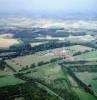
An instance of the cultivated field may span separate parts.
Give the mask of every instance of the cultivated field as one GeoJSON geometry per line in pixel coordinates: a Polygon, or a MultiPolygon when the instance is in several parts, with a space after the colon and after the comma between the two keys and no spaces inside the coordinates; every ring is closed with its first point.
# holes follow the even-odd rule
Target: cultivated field
{"type": "Polygon", "coordinates": [[[12,66],[16,71],[17,69],[17,71],[24,67],[28,66],[28,67],[32,66],[30,65],[34,63],[37,64],[39,62],[43,61],[44,62],[49,61],[54,58],[59,57],[51,54],[49,54],[45,52],[40,52],[42,53],[38,53],[30,55],[20,57],[13,59],[5,61],[9,64],[8,65],[12,66]]]}
{"type": "Polygon", "coordinates": [[[80,45],[73,45],[75,46],[70,46],[65,49],[67,49],[69,54],[72,55],[78,52],[82,52],[82,53],[86,51],[91,51],[93,48],[88,47],[80,45]]]}
{"type": "Polygon", "coordinates": [[[12,73],[7,72],[3,70],[0,70],[0,87],[7,87],[8,86],[22,84],[26,82],[13,76],[12,73]]]}
{"type": "Polygon", "coordinates": [[[90,35],[78,36],[74,36],[70,35],[70,36],[66,38],[66,40],[71,42],[72,43],[82,43],[89,42],[93,40],[95,40],[95,38],[94,37],[90,35]]]}
{"type": "Polygon", "coordinates": [[[61,68],[62,67],[54,63],[49,63],[51,64],[42,65],[44,66],[34,68],[31,72],[32,73],[27,74],[26,76],[30,77],[44,80],[46,83],[49,83],[57,79],[65,79],[65,76],[61,68]]]}
{"type": "Polygon", "coordinates": [[[72,55],[75,53],[79,52],[83,52],[87,50],[90,51],[93,49],[91,48],[79,45],[75,45],[77,46],[72,46],[60,48],[49,50],[44,51],[36,53],[31,55],[23,56],[12,59],[6,61],[8,64],[9,65],[13,67],[14,69],[18,71],[18,70],[22,69],[22,68],[27,66],[29,67],[32,66],[30,65],[34,63],[37,64],[39,62],[43,61],[44,62],[49,61],[54,58],[63,57],[65,57],[69,59],[69,58],[72,59],[72,55]]]}
{"type": "Polygon", "coordinates": [[[8,48],[13,45],[18,44],[21,42],[20,40],[12,38],[4,38],[0,37],[0,48],[8,48]]]}
{"type": "Polygon", "coordinates": [[[97,93],[97,72],[75,72],[75,75],[81,80],[88,86],[88,85],[92,85],[91,86],[90,88],[97,93]]]}
{"type": "Polygon", "coordinates": [[[0,87],[5,87],[15,85],[22,84],[26,82],[22,80],[14,77],[13,75],[10,76],[6,75],[8,76],[0,77],[0,87]]]}
{"type": "Polygon", "coordinates": [[[86,53],[76,56],[76,60],[97,60],[97,50],[95,51],[91,51],[87,53],[86,53]]]}

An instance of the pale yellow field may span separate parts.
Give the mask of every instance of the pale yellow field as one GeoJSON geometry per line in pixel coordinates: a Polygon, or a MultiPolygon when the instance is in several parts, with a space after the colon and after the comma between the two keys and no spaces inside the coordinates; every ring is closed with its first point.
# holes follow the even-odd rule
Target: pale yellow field
{"type": "Polygon", "coordinates": [[[15,44],[18,44],[20,42],[16,39],[6,38],[0,38],[0,48],[7,48],[15,44]]]}

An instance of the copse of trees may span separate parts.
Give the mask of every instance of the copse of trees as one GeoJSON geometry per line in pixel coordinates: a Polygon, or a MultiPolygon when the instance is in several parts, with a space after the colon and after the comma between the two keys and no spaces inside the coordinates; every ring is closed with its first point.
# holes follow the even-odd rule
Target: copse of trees
{"type": "Polygon", "coordinates": [[[77,52],[72,55],[74,56],[81,55],[83,52],[77,52]]]}
{"type": "Polygon", "coordinates": [[[6,64],[3,58],[2,60],[1,58],[0,63],[0,68],[2,71],[5,67],[5,63],[6,64]]]}
{"type": "Polygon", "coordinates": [[[34,63],[30,65],[30,68],[35,68],[36,66],[36,64],[34,63]]]}

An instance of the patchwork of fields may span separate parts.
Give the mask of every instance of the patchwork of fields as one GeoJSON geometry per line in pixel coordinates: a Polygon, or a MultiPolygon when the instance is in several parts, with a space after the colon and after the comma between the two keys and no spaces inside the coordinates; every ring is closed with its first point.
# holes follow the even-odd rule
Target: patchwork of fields
{"type": "Polygon", "coordinates": [[[49,61],[54,58],[57,58],[58,56],[51,55],[43,54],[42,53],[40,54],[29,55],[21,57],[20,57],[13,59],[5,61],[9,64],[7,65],[9,65],[13,67],[14,69],[18,71],[18,70],[23,69],[21,68],[28,66],[28,67],[32,66],[30,65],[34,63],[37,64],[39,62],[43,62],[41,61],[45,62],[49,61]]]}
{"type": "MultiPolygon", "coordinates": [[[[70,46],[61,48],[53,49],[40,52],[37,52],[37,53],[19,57],[7,60],[6,61],[7,64],[11,67],[17,71],[17,74],[23,74],[23,77],[34,80],[36,82],[40,82],[40,87],[46,89],[47,91],[51,91],[58,95],[59,96],[66,99],[68,95],[72,97],[72,96],[80,99],[81,100],[96,100],[96,98],[92,95],[84,90],[78,83],[78,82],[74,80],[72,76],[66,71],[67,67],[77,66],[81,66],[81,64],[82,63],[76,63],[72,64],[71,61],[73,60],[66,60],[69,58],[74,58],[74,61],[81,60],[86,60],[88,58],[87,60],[91,59],[94,59],[90,61],[92,62],[87,62],[83,64],[82,65],[97,65],[96,58],[97,51],[93,48],[80,45],[73,45],[75,46],[70,46]],[[60,62],[56,61],[51,63],[50,61],[56,58],[62,58],[63,61],[67,61],[71,63],[68,63],[64,64],[64,68],[62,68],[62,66],[58,64],[60,62]],[[46,64],[44,64],[40,66],[37,64],[41,62],[49,62],[46,64]],[[74,56],[75,53],[79,53],[80,51],[80,55],[76,56],[74,56]],[[33,67],[30,66],[33,64],[37,65],[33,67]],[[27,68],[23,70],[20,70],[24,68],[27,68]],[[95,58],[95,62],[94,60],[95,58]]],[[[17,79],[11,72],[9,68],[5,68],[4,72],[0,71],[0,80],[3,82],[0,82],[0,87],[17,85],[19,84],[23,84],[28,81],[20,79],[19,76],[17,79]],[[11,80],[8,82],[6,81],[11,80]]],[[[86,85],[90,85],[91,84],[93,91],[97,92],[96,78],[97,76],[95,72],[95,74],[91,73],[84,73],[82,74],[81,72],[77,73],[76,71],[76,76],[80,79],[85,82],[86,85]],[[89,79],[87,78],[88,76],[89,78],[89,79]]]]}
{"type": "Polygon", "coordinates": [[[95,20],[79,20],[77,19],[73,20],[53,20],[43,19],[33,18],[35,19],[22,17],[2,18],[1,16],[0,23],[0,100],[97,100],[97,21],[95,20]]]}
{"type": "Polygon", "coordinates": [[[89,51],[93,50],[92,49],[92,48],[79,45],[75,45],[77,46],[73,46],[60,48],[49,50],[44,51],[40,52],[30,55],[18,57],[13,59],[7,60],[5,61],[9,64],[8,65],[12,66],[15,70],[19,71],[20,70],[24,67],[28,66],[29,68],[31,65],[31,64],[35,63],[36,65],[40,62],[46,62],[51,60],[52,59],[62,57],[62,58],[66,57],[66,58],[71,60],[73,58],[73,54],[77,53],[78,52],[83,52],[88,50],[89,51]]]}

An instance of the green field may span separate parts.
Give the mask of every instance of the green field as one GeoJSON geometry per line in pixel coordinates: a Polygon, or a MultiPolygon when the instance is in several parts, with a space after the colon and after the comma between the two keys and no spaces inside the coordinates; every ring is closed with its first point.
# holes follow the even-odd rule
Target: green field
{"type": "Polygon", "coordinates": [[[75,53],[79,52],[83,52],[87,50],[91,51],[92,48],[87,47],[79,45],[75,45],[77,46],[70,46],[66,48],[67,47],[54,49],[52,50],[48,50],[40,52],[39,52],[35,54],[24,56],[18,57],[13,59],[7,60],[6,61],[8,64],[9,65],[13,67],[14,69],[18,71],[22,69],[22,68],[27,66],[30,67],[30,65],[34,63],[37,64],[39,62],[43,61],[44,62],[49,61],[54,58],[66,56],[67,54],[67,56],[70,55],[71,56],[75,53]]]}
{"type": "Polygon", "coordinates": [[[26,82],[22,80],[14,77],[13,75],[9,76],[0,77],[0,87],[5,87],[15,85],[22,84],[26,82]]]}
{"type": "Polygon", "coordinates": [[[66,48],[68,50],[68,54],[72,55],[78,52],[84,52],[88,50],[89,51],[91,51],[93,48],[88,47],[80,45],[73,45],[75,46],[70,46],[66,48]]]}
{"type": "MultiPolygon", "coordinates": [[[[68,94],[69,96],[72,95],[72,96],[76,95],[75,99],[77,96],[73,90],[71,88],[70,84],[68,80],[67,75],[66,76],[61,67],[61,66],[55,63],[49,63],[51,64],[47,64],[40,67],[37,67],[31,70],[30,68],[27,72],[30,72],[26,74],[25,75],[26,77],[31,78],[37,80],[35,79],[40,80],[41,80],[43,84],[44,85],[48,87],[48,88],[52,90],[60,96],[64,98],[65,99],[67,99],[68,95],[67,97],[68,94]]],[[[26,73],[26,71],[24,72],[26,73]]],[[[70,96],[69,98],[71,98],[70,96]]]]}
{"type": "Polygon", "coordinates": [[[90,35],[78,36],[74,36],[70,35],[67,39],[67,41],[71,42],[72,43],[84,43],[89,42],[95,39],[94,38],[94,37],[90,35]]]}
{"type": "Polygon", "coordinates": [[[0,77],[8,75],[9,73],[2,70],[0,70],[0,77]]]}
{"type": "MultiPolygon", "coordinates": [[[[80,99],[81,100],[96,100],[96,98],[92,95],[85,91],[83,87],[81,87],[81,86],[74,78],[74,77],[67,72],[65,71],[66,74],[69,81],[71,85],[71,89],[77,94],[80,99]]],[[[91,74],[87,72],[86,73],[84,72],[74,72],[76,76],[77,77],[81,80],[87,82],[90,82],[89,79],[91,80],[92,78],[95,79],[97,77],[97,73],[92,73],[91,71],[91,74]],[[88,73],[88,74],[87,75],[87,73],[88,73]]],[[[97,81],[95,81],[94,85],[92,82],[91,86],[92,84],[97,91],[97,84],[96,83],[97,81]]],[[[65,70],[66,70],[65,67],[68,65],[68,67],[72,66],[72,64],[68,64],[66,65],[65,63],[63,67],[64,69],[65,70]]],[[[78,64],[79,63],[75,64],[75,65],[79,65],[78,64]]],[[[74,67],[74,64],[73,65],[74,67]]],[[[81,66],[79,66],[79,67],[80,67],[81,66]]],[[[76,67],[75,66],[75,68],[76,68],[76,67]]],[[[88,83],[89,84],[91,83],[88,83]]],[[[93,87],[92,88],[93,90],[93,87]]],[[[95,91],[95,90],[94,89],[94,91],[95,91]]],[[[86,84],[87,84],[87,83],[86,83],[86,84]]]]}
{"type": "MultiPolygon", "coordinates": [[[[32,70],[31,69],[31,73],[25,75],[28,77],[34,78],[37,79],[42,80],[49,84],[52,84],[52,86],[55,80],[56,85],[58,85],[58,80],[61,80],[62,78],[62,83],[65,84],[63,83],[67,81],[65,81],[66,78],[61,68],[62,67],[54,63],[50,63],[52,64],[47,64],[40,67],[37,67],[32,70]]],[[[59,83],[61,86],[62,84],[59,83]]]]}
{"type": "MultiPolygon", "coordinates": [[[[69,94],[75,96],[79,97],[80,100],[96,100],[95,97],[85,91],[72,77],[63,70],[62,66],[58,65],[58,62],[54,62],[54,63],[49,62],[48,64],[43,64],[45,65],[38,66],[38,63],[44,61],[42,62],[47,62],[54,58],[58,58],[66,55],[72,57],[74,56],[72,55],[78,52],[84,52],[88,50],[90,52],[82,54],[78,56],[76,56],[76,58],[80,58],[81,60],[81,56],[85,55],[84,57],[88,58],[89,60],[89,57],[93,58],[95,58],[97,55],[97,51],[93,51],[93,48],[87,47],[80,45],[74,45],[76,46],[72,46],[60,48],[49,50],[44,51],[33,54],[28,55],[15,58],[14,59],[6,60],[7,64],[9,65],[21,74],[22,73],[24,77],[28,78],[29,79],[33,79],[33,81],[39,84],[41,88],[46,89],[49,91],[53,91],[54,92],[60,96],[64,98],[66,97],[63,97],[69,94]],[[31,64],[34,64],[35,62],[36,66],[36,67],[31,68],[31,64]],[[21,69],[26,67],[27,66],[29,67],[25,70],[21,70],[21,69]],[[86,55],[87,53],[87,57],[86,55]],[[91,55],[89,55],[90,53],[91,55]],[[92,55],[92,57],[90,56],[92,55]],[[66,92],[67,94],[65,94],[66,92]],[[41,83],[38,83],[39,82],[41,83]]],[[[0,78],[0,81],[3,81],[0,84],[1,87],[9,85],[14,85],[21,84],[26,83],[24,82],[28,80],[23,81],[20,79],[14,77],[13,75],[9,76],[5,76],[2,73],[4,72],[1,72],[1,76],[4,76],[0,78]],[[4,84],[9,80],[11,80],[8,84],[4,84]]],[[[91,80],[93,79],[87,80],[85,78],[85,82],[88,86],[90,84],[94,86],[91,88],[95,91],[97,91],[96,89],[97,89],[96,83],[97,81],[91,80]]],[[[78,62],[73,64],[69,63],[68,64],[64,64],[64,69],[66,69],[66,67],[75,66],[73,65],[78,65],[78,62]]],[[[82,74],[85,76],[82,76],[82,81],[84,80],[83,77],[86,76],[90,78],[93,76],[93,78],[96,78],[96,74],[95,77],[92,75],[88,75],[82,74]]],[[[82,65],[87,64],[95,64],[96,66],[96,61],[91,61],[93,62],[87,62],[83,64],[82,65]]],[[[80,80],[80,76],[81,76],[77,75],[79,78],[80,80]]],[[[81,64],[80,62],[79,64],[81,67],[81,64]]],[[[7,73],[6,71],[5,75],[7,73]]],[[[83,61],[83,58],[82,59],[83,61]]]]}
{"type": "Polygon", "coordinates": [[[22,80],[15,77],[12,73],[13,72],[8,72],[8,69],[7,71],[3,70],[0,70],[0,89],[2,87],[6,87],[10,86],[17,85],[25,83],[26,82],[22,80]]]}
{"type": "Polygon", "coordinates": [[[96,98],[83,90],[84,89],[78,88],[72,88],[77,94],[79,96],[80,100],[96,100],[96,98]]]}
{"type": "Polygon", "coordinates": [[[62,20],[57,21],[55,20],[40,19],[36,18],[35,19],[31,18],[20,17],[16,18],[16,17],[9,18],[5,17],[7,18],[1,18],[0,21],[0,27],[1,31],[0,40],[0,49],[1,47],[0,54],[0,100],[55,100],[97,100],[97,51],[96,49],[97,45],[96,32],[97,22],[91,20],[84,22],[84,20],[67,20],[66,22],[62,20]],[[89,87],[93,92],[96,92],[94,94],[89,91],[89,87]],[[49,48],[54,48],[52,49],[49,48]],[[83,84],[80,83],[85,83],[83,84]],[[1,98],[4,97],[3,99],[1,98]]]}
{"type": "Polygon", "coordinates": [[[75,75],[81,80],[88,86],[89,85],[91,85],[91,89],[97,93],[97,72],[75,72],[75,75]]]}
{"type": "Polygon", "coordinates": [[[37,63],[42,61],[45,62],[49,61],[54,58],[57,58],[59,56],[52,55],[48,53],[44,52],[39,52],[41,53],[38,53],[30,55],[20,57],[13,59],[5,61],[9,64],[7,65],[9,65],[13,67],[14,69],[18,71],[18,70],[22,69],[22,68],[27,66],[30,67],[30,65],[34,63],[37,64],[37,63]]]}
{"type": "Polygon", "coordinates": [[[97,60],[97,51],[91,51],[87,53],[86,53],[76,56],[76,60],[97,60]]]}

